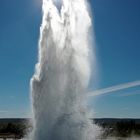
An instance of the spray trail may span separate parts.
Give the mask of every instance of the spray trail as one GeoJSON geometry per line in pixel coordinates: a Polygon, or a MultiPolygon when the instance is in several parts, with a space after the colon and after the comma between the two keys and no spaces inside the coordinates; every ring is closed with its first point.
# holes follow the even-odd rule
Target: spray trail
{"type": "Polygon", "coordinates": [[[87,4],[85,0],[61,0],[61,7],[59,3],[59,9],[56,5],[56,1],[50,0],[43,0],[43,14],[42,23],[40,31],[39,50],[39,61],[36,66],[36,72],[31,80],[32,100],[34,116],[34,123],[33,140],[93,140],[95,136],[94,133],[94,127],[89,119],[88,111],[86,107],[86,95],[85,95],[89,80],[90,76],[90,54],[89,29],[92,25],[90,17],[87,8],[87,4]]]}

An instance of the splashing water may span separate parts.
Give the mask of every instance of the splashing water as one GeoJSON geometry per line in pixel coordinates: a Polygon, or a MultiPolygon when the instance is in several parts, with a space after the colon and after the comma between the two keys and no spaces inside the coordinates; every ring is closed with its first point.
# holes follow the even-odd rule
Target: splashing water
{"type": "Polygon", "coordinates": [[[93,140],[95,136],[94,131],[94,127],[91,121],[90,122],[88,111],[86,107],[86,88],[87,88],[90,76],[90,53],[91,51],[89,37],[89,29],[92,25],[90,17],[88,11],[87,6],[87,2],[84,0],[63,0],[59,3],[55,0],[43,0],[43,16],[40,34],[39,49],[39,61],[36,67],[36,71],[31,81],[32,98],[34,117],[34,127],[32,139],[35,140],[93,140]]]}

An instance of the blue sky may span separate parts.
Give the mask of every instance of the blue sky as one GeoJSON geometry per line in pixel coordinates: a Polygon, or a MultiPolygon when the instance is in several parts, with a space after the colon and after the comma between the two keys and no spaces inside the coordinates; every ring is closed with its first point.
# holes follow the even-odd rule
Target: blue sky
{"type": "MultiPolygon", "coordinates": [[[[3,0],[0,3],[0,117],[30,117],[30,104],[29,83],[34,71],[34,66],[37,60],[37,49],[39,33],[39,29],[41,22],[41,0],[3,0]]],[[[96,40],[97,61],[98,67],[98,86],[91,80],[89,88],[91,91],[96,88],[100,89],[124,83],[140,80],[140,54],[140,13],[140,1],[136,0],[92,0],[90,1],[94,22],[94,28],[96,40]]],[[[89,98],[89,107],[95,111],[95,117],[132,117],[139,118],[140,116],[139,108],[140,104],[140,86],[114,92],[113,93],[89,98]]]]}

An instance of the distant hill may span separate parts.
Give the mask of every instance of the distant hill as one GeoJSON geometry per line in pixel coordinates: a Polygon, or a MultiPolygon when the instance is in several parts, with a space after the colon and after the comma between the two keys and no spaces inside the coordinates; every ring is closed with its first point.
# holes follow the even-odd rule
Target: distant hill
{"type": "MultiPolygon", "coordinates": [[[[96,119],[92,119],[95,123],[99,123],[99,124],[104,122],[105,123],[110,124],[114,124],[121,121],[125,122],[134,121],[136,125],[137,124],[140,124],[140,119],[126,118],[94,118],[96,119]]],[[[5,123],[27,123],[32,121],[32,119],[30,118],[0,118],[0,124],[5,123]]]]}
{"type": "Polygon", "coordinates": [[[111,125],[115,124],[119,122],[127,122],[125,123],[132,121],[136,122],[134,123],[140,125],[140,119],[126,118],[96,118],[94,119],[93,119],[95,123],[100,124],[105,123],[109,125],[110,124],[111,125]]]}
{"type": "Polygon", "coordinates": [[[31,119],[23,118],[0,118],[0,126],[1,124],[10,123],[29,123],[27,122],[31,121],[31,119]]]}

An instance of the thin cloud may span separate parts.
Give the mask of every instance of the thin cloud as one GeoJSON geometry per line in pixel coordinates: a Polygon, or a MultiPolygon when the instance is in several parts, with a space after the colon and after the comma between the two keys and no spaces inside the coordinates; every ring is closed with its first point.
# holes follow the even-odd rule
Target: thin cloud
{"type": "Polygon", "coordinates": [[[136,81],[122,84],[113,86],[111,87],[106,88],[97,90],[92,92],[88,94],[88,97],[95,96],[97,96],[109,93],[115,92],[121,90],[128,89],[126,88],[131,88],[136,86],[140,86],[140,80],[138,81],[136,81]]]}

